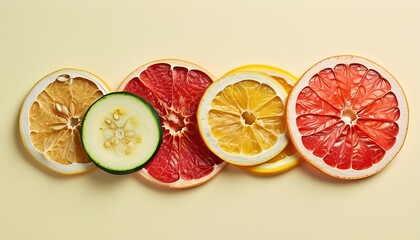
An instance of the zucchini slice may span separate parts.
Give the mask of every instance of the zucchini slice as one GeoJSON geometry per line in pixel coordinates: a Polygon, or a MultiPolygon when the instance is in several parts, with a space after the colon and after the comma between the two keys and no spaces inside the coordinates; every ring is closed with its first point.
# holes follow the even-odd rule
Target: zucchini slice
{"type": "Polygon", "coordinates": [[[81,131],[81,137],[84,149],[92,161],[100,168],[112,174],[126,174],[134,172],[145,166],[153,157],[157,153],[162,141],[162,126],[157,113],[151,105],[145,100],[135,95],[128,92],[114,92],[103,96],[91,105],[87,111],[83,120],[81,131]]]}

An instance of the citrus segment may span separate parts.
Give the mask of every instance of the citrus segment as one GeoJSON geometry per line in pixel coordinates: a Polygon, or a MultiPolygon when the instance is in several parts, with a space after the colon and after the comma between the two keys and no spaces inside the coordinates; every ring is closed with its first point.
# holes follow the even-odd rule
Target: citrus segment
{"type": "Polygon", "coordinates": [[[287,145],[284,111],[284,101],[288,93],[277,80],[264,73],[258,72],[237,71],[229,73],[211,85],[206,91],[200,102],[198,113],[200,132],[207,146],[217,155],[226,161],[238,165],[255,165],[267,161],[281,151],[287,145]]]}
{"type": "Polygon", "coordinates": [[[402,146],[406,135],[408,123],[408,109],[404,93],[395,79],[381,67],[366,59],[353,56],[339,56],[324,60],[314,66],[303,75],[289,96],[287,115],[288,127],[292,138],[298,150],[306,160],[327,174],[340,178],[353,179],[362,178],[375,174],[388,164],[394,157],[402,146]]]}
{"type": "Polygon", "coordinates": [[[198,131],[196,113],[197,107],[201,97],[205,90],[212,82],[213,77],[199,66],[180,60],[164,59],[141,66],[128,76],[127,76],[118,89],[133,93],[146,99],[156,109],[163,127],[163,140],[162,145],[154,159],[144,168],[138,172],[139,176],[157,185],[172,188],[185,188],[195,186],[204,183],[213,177],[225,166],[225,162],[209,151],[202,141],[198,131]]]}
{"type": "Polygon", "coordinates": [[[255,81],[245,80],[227,86],[223,91],[219,92],[211,103],[212,108],[209,112],[209,123],[213,135],[217,140],[222,149],[225,151],[237,154],[252,155],[257,154],[271,147],[277,140],[277,135],[285,132],[285,126],[283,116],[284,106],[281,100],[270,86],[255,81]]]}
{"type": "Polygon", "coordinates": [[[85,171],[94,166],[93,165],[83,149],[80,137],[80,127],[85,113],[90,105],[105,93],[109,91],[105,84],[96,76],[82,70],[70,69],[62,69],[45,77],[37,83],[28,95],[23,104],[20,117],[20,124],[21,134],[25,145],[31,154],[39,161],[52,169],[65,174],[70,174],[85,171]]]}

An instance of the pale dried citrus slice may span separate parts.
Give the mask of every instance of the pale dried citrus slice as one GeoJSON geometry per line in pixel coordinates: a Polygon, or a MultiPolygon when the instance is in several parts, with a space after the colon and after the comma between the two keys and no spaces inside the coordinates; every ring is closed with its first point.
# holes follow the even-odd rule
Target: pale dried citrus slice
{"type": "MultiPolygon", "coordinates": [[[[251,173],[269,176],[278,174],[286,171],[296,166],[300,163],[300,158],[298,153],[294,146],[289,141],[287,146],[276,156],[268,161],[254,166],[240,166],[240,168],[251,173]]],[[[297,77],[286,71],[282,69],[275,67],[266,65],[256,64],[251,65],[246,65],[235,69],[229,72],[228,74],[236,72],[245,71],[250,71],[261,72],[269,75],[279,81],[282,86],[289,92],[297,81],[297,77]]]]}
{"type": "Polygon", "coordinates": [[[310,163],[325,173],[334,177],[345,179],[358,179],[368,177],[382,170],[396,155],[402,147],[407,133],[408,121],[408,108],[406,99],[403,91],[396,79],[382,67],[371,61],[360,57],[344,55],[328,58],[316,64],[305,73],[290,93],[287,108],[287,120],[290,136],[300,154],[310,163]]]}
{"type": "Polygon", "coordinates": [[[72,69],[61,69],[46,76],[39,81],[31,90],[24,101],[21,109],[19,122],[22,139],[25,146],[31,155],[39,162],[51,169],[64,174],[71,174],[84,172],[90,169],[94,166],[83,149],[80,136],[80,126],[86,111],[92,103],[104,94],[109,92],[109,89],[103,81],[97,76],[84,70],[72,69]]]}
{"type": "Polygon", "coordinates": [[[287,97],[287,91],[277,80],[264,73],[251,71],[239,71],[224,75],[223,77],[211,84],[204,94],[200,102],[197,114],[200,133],[209,149],[224,160],[233,164],[246,166],[259,164],[269,160],[281,152],[287,144],[285,117],[285,101],[287,97]]]}

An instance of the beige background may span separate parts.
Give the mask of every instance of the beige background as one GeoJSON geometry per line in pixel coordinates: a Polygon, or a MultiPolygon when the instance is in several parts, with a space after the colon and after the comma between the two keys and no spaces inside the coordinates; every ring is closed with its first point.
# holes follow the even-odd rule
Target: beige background
{"type": "Polygon", "coordinates": [[[2,134],[0,146],[1,158],[0,189],[0,239],[283,239],[420,239],[420,160],[419,133],[420,29],[420,2],[416,0],[374,1],[361,0],[353,1],[322,0],[312,1],[258,0],[168,1],[45,1],[0,0],[0,20],[1,118],[2,134]],[[354,54],[370,58],[388,69],[400,82],[408,98],[410,109],[409,133],[403,148],[395,160],[379,174],[371,178],[353,182],[336,181],[321,174],[305,163],[280,176],[267,178],[255,177],[230,166],[209,183],[187,191],[168,191],[156,189],[130,176],[113,176],[99,170],[83,175],[68,177],[53,173],[33,161],[22,147],[17,122],[20,105],[31,87],[41,78],[50,72],[65,67],[75,67],[92,71],[107,80],[114,89],[127,74],[143,63],[162,58],[180,58],[199,64],[217,76],[243,64],[258,63],[272,65],[283,68],[299,76],[307,69],[321,59],[338,54],[354,54]]]}

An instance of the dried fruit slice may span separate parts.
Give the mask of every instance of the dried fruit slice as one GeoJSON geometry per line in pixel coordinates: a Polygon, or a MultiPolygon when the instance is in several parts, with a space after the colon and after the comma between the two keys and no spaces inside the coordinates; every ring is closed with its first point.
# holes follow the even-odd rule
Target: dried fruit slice
{"type": "Polygon", "coordinates": [[[91,104],[104,94],[109,92],[109,89],[103,81],[97,76],[84,70],[72,69],[61,69],[46,76],[39,81],[32,89],[27,96],[22,106],[19,120],[21,136],[24,144],[27,149],[34,158],[44,165],[51,169],[64,174],[71,174],[84,172],[94,167],[94,165],[83,150],[80,137],[80,128],[85,112],[91,104]]]}
{"type": "Polygon", "coordinates": [[[344,55],[326,59],[313,66],[303,75],[290,94],[287,109],[287,122],[291,138],[300,154],[310,163],[325,173],[338,178],[349,179],[356,179],[368,177],[382,170],[395,156],[401,148],[406,136],[408,124],[408,108],[404,93],[395,78],[380,66],[364,58],[344,55]]]}
{"type": "Polygon", "coordinates": [[[248,172],[259,175],[267,176],[271,176],[279,174],[291,169],[298,165],[300,162],[300,157],[290,140],[286,147],[277,155],[273,158],[263,163],[257,165],[251,166],[237,166],[248,172]]]}
{"type": "Polygon", "coordinates": [[[267,161],[279,154],[287,144],[285,119],[284,115],[287,92],[283,86],[275,79],[264,73],[249,71],[240,71],[227,74],[212,84],[206,91],[201,100],[197,113],[200,132],[206,144],[213,152],[224,160],[233,164],[247,166],[259,164],[267,161]]]}
{"type": "MultiPolygon", "coordinates": [[[[248,172],[260,175],[270,176],[278,174],[286,171],[296,166],[300,163],[300,158],[298,153],[294,146],[289,141],[286,146],[278,155],[266,162],[257,165],[251,166],[240,166],[240,168],[248,172]]],[[[289,92],[298,79],[290,73],[282,69],[276,67],[264,65],[256,64],[254,65],[246,65],[235,69],[226,74],[244,71],[250,71],[261,72],[269,75],[274,78],[289,92]]]]}
{"type": "Polygon", "coordinates": [[[162,130],[158,115],[151,105],[143,99],[133,94],[126,92],[115,92],[103,96],[90,106],[86,113],[82,124],[81,133],[83,146],[92,161],[100,168],[112,174],[126,174],[134,172],[140,169],[151,160],[159,148],[162,140],[162,130]]]}
{"type": "Polygon", "coordinates": [[[203,184],[215,176],[227,164],[207,149],[199,135],[196,116],[196,110],[200,99],[204,91],[213,82],[213,77],[202,68],[194,64],[180,60],[164,59],[145,64],[134,71],[120,85],[119,90],[131,92],[146,99],[157,110],[163,129],[163,140],[162,145],[157,154],[151,162],[137,173],[140,177],[156,185],[171,188],[186,188],[203,184]]]}

